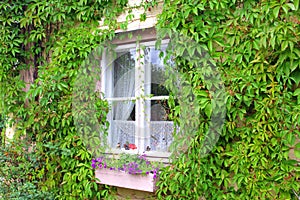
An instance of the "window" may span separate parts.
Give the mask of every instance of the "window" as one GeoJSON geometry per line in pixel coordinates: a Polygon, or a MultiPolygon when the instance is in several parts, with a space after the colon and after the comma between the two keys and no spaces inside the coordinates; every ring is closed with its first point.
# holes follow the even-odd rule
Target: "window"
{"type": "Polygon", "coordinates": [[[172,141],[173,127],[173,122],[168,119],[169,109],[167,102],[168,96],[168,92],[164,86],[165,76],[165,68],[160,53],[166,49],[167,41],[163,41],[160,50],[155,49],[155,41],[150,42],[145,42],[123,45],[118,46],[114,52],[115,56],[113,58],[113,53],[105,53],[102,65],[106,67],[102,72],[102,92],[110,104],[110,110],[108,117],[110,124],[108,140],[111,148],[124,147],[124,144],[135,144],[139,153],[141,153],[147,150],[153,152],[167,152],[172,141]]]}

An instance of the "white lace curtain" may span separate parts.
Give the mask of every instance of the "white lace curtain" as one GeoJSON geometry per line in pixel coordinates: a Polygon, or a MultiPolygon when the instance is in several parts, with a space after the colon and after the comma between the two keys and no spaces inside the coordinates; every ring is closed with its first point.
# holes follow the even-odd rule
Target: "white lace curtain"
{"type": "MultiPolygon", "coordinates": [[[[114,89],[114,97],[134,97],[135,87],[135,81],[134,76],[135,78],[135,73],[134,69],[132,69],[125,73],[126,74],[121,74],[121,77],[117,82],[114,89]]],[[[114,119],[117,120],[121,120],[125,121],[128,120],[132,111],[134,106],[134,102],[131,100],[121,100],[123,101],[118,101],[114,102],[114,119]]],[[[114,72],[117,73],[119,72],[114,72]]]]}
{"type": "Polygon", "coordinates": [[[114,81],[113,98],[124,98],[123,100],[117,100],[113,102],[113,108],[112,137],[113,145],[115,146],[119,143],[124,144],[127,142],[134,143],[134,123],[132,123],[130,116],[133,110],[134,106],[134,101],[130,100],[124,100],[124,99],[134,97],[135,95],[135,72],[134,68],[135,64],[134,56],[132,52],[127,53],[123,54],[115,61],[114,72],[114,81]]]}

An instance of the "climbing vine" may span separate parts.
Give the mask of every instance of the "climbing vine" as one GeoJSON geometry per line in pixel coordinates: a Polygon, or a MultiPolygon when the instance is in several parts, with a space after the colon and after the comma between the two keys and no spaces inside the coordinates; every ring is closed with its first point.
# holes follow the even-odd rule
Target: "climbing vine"
{"type": "MultiPolygon", "coordinates": [[[[185,78],[187,84],[191,86],[198,103],[195,108],[200,115],[191,122],[200,124],[189,146],[184,154],[173,160],[172,164],[162,170],[158,184],[157,199],[198,199],[202,197],[208,199],[294,199],[300,193],[299,174],[299,165],[291,152],[299,157],[299,152],[300,94],[299,90],[300,76],[300,41],[299,0],[268,1],[204,0],[191,1],[185,0],[166,0],[163,4],[163,12],[159,15],[157,27],[161,37],[167,36],[172,39],[175,33],[192,39],[206,51],[214,61],[224,83],[226,92],[226,121],[217,144],[206,157],[202,156],[199,150],[208,127],[212,108],[203,77],[198,68],[192,65],[193,60],[186,60],[184,52],[192,52],[182,45],[175,59],[177,69],[185,78]]],[[[92,199],[109,198],[113,193],[111,188],[96,184],[93,171],[90,165],[92,153],[85,145],[76,128],[72,112],[73,87],[81,64],[98,45],[115,37],[115,30],[119,28],[126,29],[133,12],[129,12],[126,22],[118,24],[116,18],[128,4],[127,0],[104,1],[99,0],[63,1],[5,1],[0,6],[0,65],[1,102],[0,107],[2,116],[17,125],[15,139],[26,144],[33,148],[15,148],[4,144],[0,154],[4,161],[6,168],[0,168],[0,177],[8,166],[12,166],[14,170],[20,172],[26,168],[25,173],[17,173],[1,184],[0,197],[5,193],[7,198],[24,198],[17,190],[9,189],[13,184],[24,191],[29,191],[33,199],[51,197],[58,199],[92,199]],[[99,29],[99,21],[105,18],[102,22],[109,28],[105,30],[99,29]]],[[[169,102],[173,111],[171,116],[179,126],[184,127],[188,119],[178,117],[187,112],[181,110],[175,95],[171,96],[169,102]]],[[[97,118],[105,131],[108,125],[105,119],[108,104],[94,95],[90,100],[95,101],[98,109],[97,118]]],[[[144,1],[140,6],[146,11],[156,5],[157,1],[144,1]]],[[[146,14],[142,13],[139,18],[146,21],[146,14]]]]}
{"type": "MultiPolygon", "coordinates": [[[[27,195],[27,198],[40,199],[50,198],[61,199],[92,199],[109,198],[109,188],[97,184],[90,163],[92,156],[76,129],[72,113],[72,89],[80,66],[92,51],[96,47],[102,42],[114,38],[114,29],[120,26],[116,21],[116,16],[122,12],[127,4],[127,0],[107,1],[95,1],[86,0],[82,1],[5,1],[0,4],[1,19],[0,59],[1,67],[0,71],[1,89],[1,114],[9,117],[13,124],[17,125],[14,136],[14,140],[33,147],[29,150],[21,148],[14,148],[18,143],[5,144],[1,150],[1,158],[5,158],[3,165],[12,167],[21,177],[12,175],[5,176],[6,167],[0,169],[1,178],[8,179],[1,185],[0,196],[8,198],[23,198],[26,193],[22,194],[20,189],[30,189],[29,192],[37,195],[27,195]],[[105,17],[104,25],[108,26],[108,30],[99,30],[99,21],[105,17]],[[22,150],[29,153],[22,155],[22,150]],[[29,169],[24,171],[24,165],[29,169]],[[34,156],[28,160],[27,156],[34,156]]],[[[97,106],[106,110],[108,104],[98,100],[97,106]]],[[[105,116],[98,119],[105,124],[105,116]]]]}
{"type": "MultiPolygon", "coordinates": [[[[192,86],[194,95],[199,98],[197,107],[198,117],[191,121],[199,121],[200,126],[187,152],[176,160],[162,172],[157,193],[158,197],[164,199],[198,199],[202,197],[206,199],[296,199],[296,195],[300,193],[299,172],[299,151],[296,150],[300,132],[299,101],[300,63],[299,56],[300,50],[299,1],[207,1],[203,0],[195,1],[176,0],[164,2],[164,9],[159,19],[158,28],[166,35],[173,39],[175,33],[190,38],[210,54],[222,76],[226,89],[226,121],[217,144],[207,156],[203,156],[200,152],[204,136],[208,130],[207,121],[209,114],[205,109],[209,95],[203,95],[207,90],[203,79],[196,66],[187,61],[186,55],[192,50],[182,46],[176,59],[178,70],[188,77],[184,80],[192,86]]],[[[180,125],[185,125],[190,119],[179,118],[181,110],[173,103],[175,117],[180,125]]]]}

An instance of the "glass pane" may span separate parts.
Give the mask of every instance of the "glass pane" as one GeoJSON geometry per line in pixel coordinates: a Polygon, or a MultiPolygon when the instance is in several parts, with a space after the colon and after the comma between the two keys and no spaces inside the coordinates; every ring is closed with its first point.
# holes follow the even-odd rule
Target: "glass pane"
{"type": "MultiPolygon", "coordinates": [[[[112,148],[123,148],[124,144],[131,143],[135,144],[135,102],[130,100],[118,99],[111,101],[112,120],[110,122],[110,139],[112,148]]],[[[136,49],[128,49],[117,53],[117,57],[113,63],[112,86],[112,97],[116,98],[125,97],[134,97],[135,87],[135,69],[136,49]]]]}
{"type": "Polygon", "coordinates": [[[172,136],[174,129],[174,125],[172,121],[151,121],[150,126],[150,146],[151,150],[156,151],[161,151],[165,152],[169,151],[169,147],[172,142],[172,136]]]}
{"type": "Polygon", "coordinates": [[[135,119],[135,102],[133,101],[113,101],[112,105],[113,119],[114,120],[130,121],[134,121],[135,119]]]}
{"type": "Polygon", "coordinates": [[[135,79],[135,61],[136,53],[135,49],[129,49],[128,51],[122,52],[117,53],[117,57],[114,62],[114,66],[113,83],[114,88],[113,97],[133,97],[134,95],[135,79]]]}
{"type": "Polygon", "coordinates": [[[170,108],[169,108],[167,100],[151,100],[151,121],[170,121],[169,116],[170,112],[170,108]]]}
{"type": "Polygon", "coordinates": [[[165,51],[166,47],[167,46],[162,46],[161,50],[157,50],[153,47],[146,47],[145,50],[145,61],[146,67],[151,67],[151,94],[155,96],[168,96],[168,92],[164,85],[166,79],[165,74],[165,69],[163,61],[163,58],[160,58],[160,53],[165,51]]]}
{"type": "Polygon", "coordinates": [[[165,152],[169,150],[169,147],[172,141],[172,136],[174,127],[173,122],[169,120],[170,109],[167,103],[167,100],[151,100],[151,112],[150,133],[150,140],[151,150],[158,151],[163,151],[165,152]]]}
{"type": "Polygon", "coordinates": [[[135,144],[135,121],[129,121],[117,120],[113,120],[111,123],[111,134],[112,148],[123,148],[124,146],[124,144],[135,144]]]}

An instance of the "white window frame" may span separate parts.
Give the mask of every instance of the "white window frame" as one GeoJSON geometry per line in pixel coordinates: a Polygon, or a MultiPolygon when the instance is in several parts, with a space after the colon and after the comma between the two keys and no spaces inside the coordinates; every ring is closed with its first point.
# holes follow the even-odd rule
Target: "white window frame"
{"type": "MultiPolygon", "coordinates": [[[[135,123],[135,143],[137,147],[137,153],[141,154],[145,152],[144,146],[150,146],[150,130],[151,100],[165,100],[169,98],[169,96],[150,96],[151,88],[151,68],[145,66],[144,57],[144,52],[142,46],[151,47],[155,47],[156,40],[151,41],[143,42],[137,42],[129,44],[118,45],[115,51],[120,52],[125,49],[136,48],[135,71],[135,97],[112,97],[113,91],[113,72],[112,65],[107,66],[112,63],[108,63],[109,57],[106,51],[104,51],[101,63],[101,66],[105,66],[105,70],[101,70],[101,91],[104,95],[104,99],[108,101],[111,106],[112,101],[116,101],[135,100],[135,121],[132,123],[135,123]]],[[[167,157],[171,154],[167,152],[151,152],[151,151],[146,154],[161,157],[167,157]]],[[[112,142],[113,133],[109,127],[108,142],[111,146],[112,142]]],[[[114,116],[110,113],[107,117],[107,121],[112,121],[114,116]]],[[[167,40],[162,40],[161,45],[169,44],[169,39],[165,39],[167,40]]],[[[110,147],[113,149],[116,147],[110,147]]]]}

